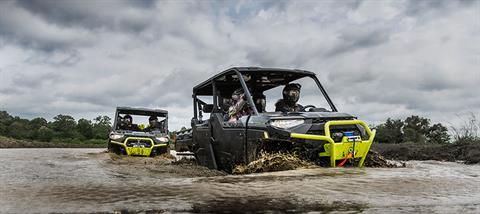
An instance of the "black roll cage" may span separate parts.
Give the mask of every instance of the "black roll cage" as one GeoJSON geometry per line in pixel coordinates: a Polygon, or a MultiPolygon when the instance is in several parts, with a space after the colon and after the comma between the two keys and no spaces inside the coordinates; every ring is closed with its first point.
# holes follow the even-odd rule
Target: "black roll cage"
{"type": "Polygon", "coordinates": [[[241,85],[244,91],[247,101],[252,108],[253,112],[253,115],[260,115],[256,107],[250,91],[244,78],[244,74],[253,74],[256,72],[280,72],[304,75],[300,78],[309,77],[313,79],[327,101],[329,105],[333,112],[339,112],[335,106],[322,85],[318,79],[315,73],[309,71],[294,69],[283,69],[269,68],[247,67],[235,67],[226,70],[201,83],[193,88],[193,95],[192,93],[194,112],[194,119],[198,121],[198,119],[202,120],[204,109],[207,107],[213,109],[208,113],[213,113],[217,112],[220,108],[218,105],[219,101],[218,90],[216,82],[219,79],[229,74],[236,74],[241,85]],[[197,97],[200,96],[213,96],[213,104],[208,104],[197,97]],[[209,87],[211,87],[211,93],[207,92],[209,87]]]}
{"type": "Polygon", "coordinates": [[[112,131],[115,131],[117,127],[119,114],[129,114],[133,115],[150,116],[154,115],[159,117],[163,117],[165,122],[165,131],[168,132],[168,111],[160,109],[137,108],[130,107],[117,107],[116,110],[114,121],[112,128],[112,131]]]}

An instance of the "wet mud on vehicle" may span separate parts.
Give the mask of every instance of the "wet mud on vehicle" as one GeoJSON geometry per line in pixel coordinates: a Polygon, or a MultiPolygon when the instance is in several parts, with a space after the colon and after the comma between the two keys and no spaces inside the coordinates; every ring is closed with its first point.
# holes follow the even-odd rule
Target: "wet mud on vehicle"
{"type": "Polygon", "coordinates": [[[113,127],[109,136],[108,151],[111,152],[124,155],[141,156],[154,156],[169,152],[168,121],[168,112],[164,110],[156,109],[139,108],[121,107],[117,107],[113,127]],[[137,120],[147,123],[145,124],[138,124],[137,120]]]}
{"type": "Polygon", "coordinates": [[[376,132],[370,130],[366,123],[349,114],[339,113],[313,71],[260,68],[248,68],[231,68],[216,75],[193,88],[193,117],[191,121],[192,128],[179,133],[176,144],[176,151],[192,151],[199,164],[215,169],[231,172],[234,166],[240,164],[247,164],[259,158],[262,151],[273,152],[289,152],[319,164],[333,167],[350,164],[352,166],[362,167],[376,132]],[[307,105],[294,112],[281,112],[259,106],[258,97],[266,98],[266,105],[273,108],[275,100],[269,99],[267,95],[282,94],[281,89],[293,82],[301,82],[303,87],[300,101],[307,105]],[[239,88],[243,89],[248,109],[248,113],[232,123],[228,118],[229,100],[234,92],[239,88]],[[321,106],[311,105],[322,99],[321,106]]]}

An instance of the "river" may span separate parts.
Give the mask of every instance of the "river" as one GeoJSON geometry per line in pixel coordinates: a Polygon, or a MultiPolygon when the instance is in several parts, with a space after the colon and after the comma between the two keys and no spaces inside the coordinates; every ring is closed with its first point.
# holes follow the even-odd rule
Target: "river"
{"type": "Polygon", "coordinates": [[[103,149],[0,149],[0,209],[2,213],[105,212],[145,212],[182,212],[186,213],[207,212],[227,212],[274,213],[278,212],[381,213],[389,212],[402,213],[480,213],[480,165],[465,165],[461,163],[430,161],[409,161],[406,168],[321,168],[305,169],[244,175],[228,175],[189,164],[172,164],[165,158],[120,157],[105,153],[103,149]]]}

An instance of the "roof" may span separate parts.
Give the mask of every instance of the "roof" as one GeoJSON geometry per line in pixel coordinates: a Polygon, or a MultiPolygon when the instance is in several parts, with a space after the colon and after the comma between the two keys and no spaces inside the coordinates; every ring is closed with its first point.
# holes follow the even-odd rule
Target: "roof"
{"type": "Polygon", "coordinates": [[[197,95],[212,95],[212,83],[215,79],[216,87],[221,91],[225,91],[229,94],[238,87],[241,87],[237,75],[236,70],[250,79],[244,78],[249,87],[255,87],[256,90],[264,91],[278,86],[279,85],[283,85],[306,76],[315,76],[315,73],[308,71],[296,69],[265,68],[255,67],[235,67],[225,70],[203,82],[193,88],[193,93],[197,95]]]}
{"type": "Polygon", "coordinates": [[[129,107],[117,107],[117,112],[120,112],[125,114],[142,115],[151,115],[152,113],[161,114],[165,115],[168,114],[168,111],[160,109],[139,108],[129,107]]]}

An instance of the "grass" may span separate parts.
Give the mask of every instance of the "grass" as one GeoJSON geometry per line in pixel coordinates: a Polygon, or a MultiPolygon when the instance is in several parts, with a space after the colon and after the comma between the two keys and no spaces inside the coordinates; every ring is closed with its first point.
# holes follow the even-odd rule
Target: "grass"
{"type": "Polygon", "coordinates": [[[458,127],[453,126],[452,125],[450,129],[452,134],[450,135],[453,137],[453,141],[456,145],[457,144],[480,143],[480,121],[479,121],[474,113],[470,112],[467,117],[463,116],[457,116],[464,121],[463,124],[458,127]]]}

